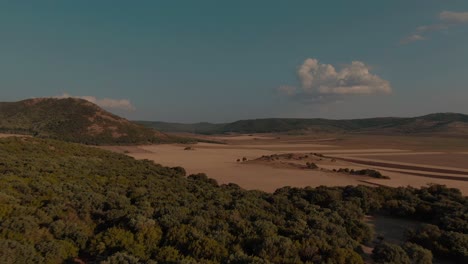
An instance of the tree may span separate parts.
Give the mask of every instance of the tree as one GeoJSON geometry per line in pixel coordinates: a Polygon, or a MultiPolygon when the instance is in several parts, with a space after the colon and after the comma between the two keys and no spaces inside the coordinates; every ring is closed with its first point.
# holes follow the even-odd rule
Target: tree
{"type": "Polygon", "coordinates": [[[138,258],[135,257],[126,253],[118,252],[113,255],[107,258],[105,261],[101,262],[101,264],[139,264],[141,263],[138,258]]]}
{"type": "Polygon", "coordinates": [[[373,253],[372,257],[376,263],[394,263],[407,264],[411,264],[411,262],[408,256],[404,250],[399,246],[394,244],[387,243],[383,242],[385,243],[378,244],[374,249],[372,252],[373,253]]]}
{"type": "Polygon", "coordinates": [[[121,251],[129,251],[135,244],[134,235],[130,231],[116,227],[111,227],[103,232],[98,234],[91,242],[90,250],[92,254],[107,254],[116,252],[121,251]]]}
{"type": "Polygon", "coordinates": [[[331,254],[331,259],[335,262],[333,263],[342,264],[364,264],[364,262],[361,256],[353,250],[349,249],[341,248],[337,248],[339,249],[334,249],[331,254]]]}
{"type": "Polygon", "coordinates": [[[30,245],[24,245],[16,241],[12,240],[8,240],[0,239],[0,258],[4,264],[28,263],[44,263],[44,258],[38,254],[34,248],[30,245]]]}
{"type": "Polygon", "coordinates": [[[432,264],[433,255],[432,255],[431,251],[428,250],[416,244],[407,242],[403,246],[403,248],[411,260],[411,264],[432,264]]]}

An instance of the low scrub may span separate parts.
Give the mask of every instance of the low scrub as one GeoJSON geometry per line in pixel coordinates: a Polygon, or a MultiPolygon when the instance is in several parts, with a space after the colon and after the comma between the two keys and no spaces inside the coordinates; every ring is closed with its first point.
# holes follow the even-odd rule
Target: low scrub
{"type": "Polygon", "coordinates": [[[346,168],[341,168],[337,170],[333,170],[341,173],[345,173],[353,175],[357,175],[366,176],[379,179],[390,179],[390,177],[383,175],[378,171],[377,170],[367,169],[357,170],[346,168]]]}

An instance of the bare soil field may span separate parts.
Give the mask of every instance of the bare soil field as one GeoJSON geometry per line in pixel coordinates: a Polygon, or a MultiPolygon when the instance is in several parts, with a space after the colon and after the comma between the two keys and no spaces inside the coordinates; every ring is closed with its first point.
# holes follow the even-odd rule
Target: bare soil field
{"type": "Polygon", "coordinates": [[[15,136],[16,135],[8,134],[4,134],[0,133],[0,138],[11,137],[11,136],[15,136]]]}
{"type": "Polygon", "coordinates": [[[210,177],[216,179],[220,184],[235,183],[246,189],[257,189],[271,192],[283,186],[290,186],[303,187],[310,186],[331,185],[335,186],[342,185],[356,185],[360,183],[359,179],[348,177],[348,176],[320,170],[314,171],[299,170],[294,168],[279,168],[261,164],[254,164],[246,162],[237,162],[237,159],[241,159],[244,157],[249,160],[265,155],[274,154],[274,152],[259,149],[205,148],[202,146],[195,146],[193,151],[189,150],[185,150],[185,146],[181,145],[157,145],[153,146],[142,146],[139,148],[148,152],[128,152],[127,154],[138,159],[149,159],[166,166],[181,166],[185,168],[189,174],[200,173],[205,173],[210,177]]]}
{"type": "Polygon", "coordinates": [[[452,168],[450,167],[438,167],[430,165],[420,165],[412,163],[394,162],[387,162],[384,160],[365,159],[352,157],[343,157],[343,155],[338,156],[331,156],[329,157],[352,163],[366,165],[376,167],[392,168],[393,169],[406,170],[426,172],[447,174],[466,175],[468,172],[468,170],[452,168]]]}
{"type": "Polygon", "coordinates": [[[0,138],[13,137],[31,137],[27,135],[11,134],[4,134],[0,133],[0,138]]]}
{"type": "Polygon", "coordinates": [[[426,154],[404,155],[406,154],[386,155],[377,155],[373,154],[371,159],[380,160],[394,162],[400,162],[418,164],[422,166],[428,165],[429,166],[437,166],[450,167],[464,169],[468,169],[468,153],[461,154],[459,153],[446,153],[440,154],[424,153],[426,154]]]}
{"type": "Polygon", "coordinates": [[[363,185],[408,186],[418,187],[433,183],[461,189],[464,194],[468,194],[468,168],[464,152],[468,151],[468,140],[463,138],[444,138],[344,135],[286,135],[262,134],[256,135],[203,136],[204,138],[223,142],[224,144],[201,143],[192,145],[156,145],[132,147],[121,146],[104,148],[123,153],[139,159],[149,159],[166,166],[183,166],[188,174],[205,173],[210,177],[216,179],[220,184],[235,183],[246,189],[256,189],[271,192],[283,186],[292,186],[299,187],[324,185],[329,186],[363,185]],[[375,169],[391,179],[380,179],[362,175],[352,175],[333,171],[341,168],[347,168],[356,170],[375,169]],[[313,169],[307,168],[307,162],[316,164],[319,168],[313,169]],[[262,158],[274,155],[282,155],[281,158],[262,158]],[[185,149],[191,146],[191,150],[185,149]]]}

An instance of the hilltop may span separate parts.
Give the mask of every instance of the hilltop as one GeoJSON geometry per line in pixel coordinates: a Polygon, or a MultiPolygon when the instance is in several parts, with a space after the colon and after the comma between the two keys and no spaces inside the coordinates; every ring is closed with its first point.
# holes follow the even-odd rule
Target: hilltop
{"type": "Polygon", "coordinates": [[[138,121],[137,123],[166,132],[187,132],[204,134],[245,133],[300,132],[298,133],[317,132],[348,133],[383,134],[429,134],[452,135],[466,135],[468,132],[468,115],[453,113],[438,113],[423,116],[407,118],[391,117],[359,119],[341,120],[319,119],[320,118],[310,119],[278,118],[243,120],[230,123],[217,124],[207,123],[184,124],[174,123],[158,122],[138,121]]]}
{"type": "Polygon", "coordinates": [[[0,102],[0,133],[9,133],[31,135],[43,138],[49,138],[73,142],[98,145],[111,144],[139,144],[169,142],[182,140],[129,121],[113,114],[86,100],[74,98],[59,99],[53,98],[37,98],[14,102],[0,102]]]}

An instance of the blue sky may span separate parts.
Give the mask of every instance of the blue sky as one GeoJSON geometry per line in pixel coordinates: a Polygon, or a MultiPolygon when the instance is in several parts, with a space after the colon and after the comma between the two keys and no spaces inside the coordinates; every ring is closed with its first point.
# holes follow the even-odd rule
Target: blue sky
{"type": "Polygon", "coordinates": [[[382,116],[413,116],[436,112],[468,112],[468,1],[464,0],[320,1],[112,1],[7,1],[0,1],[0,101],[13,101],[33,97],[66,96],[84,96],[114,112],[133,119],[191,122],[205,121],[222,122],[250,118],[275,117],[305,117],[350,118],[382,116]]]}

